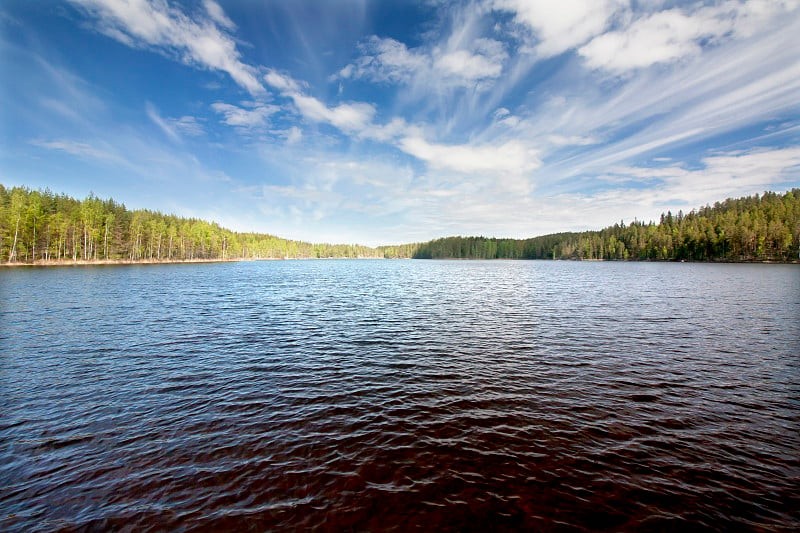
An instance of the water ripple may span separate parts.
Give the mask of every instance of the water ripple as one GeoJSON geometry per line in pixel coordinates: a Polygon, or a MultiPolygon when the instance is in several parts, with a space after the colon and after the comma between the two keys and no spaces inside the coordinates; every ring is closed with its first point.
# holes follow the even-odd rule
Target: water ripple
{"type": "Polygon", "coordinates": [[[529,262],[292,261],[236,264],[2,271],[0,275],[3,352],[0,361],[0,524],[2,531],[165,530],[494,530],[658,530],[685,529],[794,531],[800,529],[800,281],[796,266],[529,262]]]}

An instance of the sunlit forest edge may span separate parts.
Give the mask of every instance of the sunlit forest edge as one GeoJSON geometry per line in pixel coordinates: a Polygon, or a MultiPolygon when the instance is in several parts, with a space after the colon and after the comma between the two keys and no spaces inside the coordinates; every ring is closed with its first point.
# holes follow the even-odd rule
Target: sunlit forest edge
{"type": "Polygon", "coordinates": [[[157,262],[324,258],[506,259],[757,261],[797,261],[800,247],[800,188],[783,193],[767,192],[737,199],[729,199],[685,213],[664,213],[658,222],[622,221],[598,231],[557,233],[526,239],[504,239],[481,237],[449,237],[421,243],[373,247],[350,244],[317,244],[285,239],[269,234],[230,231],[213,222],[192,218],[185,218],[144,209],[128,210],[124,204],[90,195],[82,200],[44,190],[33,190],[26,187],[7,188],[0,183],[0,262],[7,264],[53,264],[95,262],[157,262]]]}

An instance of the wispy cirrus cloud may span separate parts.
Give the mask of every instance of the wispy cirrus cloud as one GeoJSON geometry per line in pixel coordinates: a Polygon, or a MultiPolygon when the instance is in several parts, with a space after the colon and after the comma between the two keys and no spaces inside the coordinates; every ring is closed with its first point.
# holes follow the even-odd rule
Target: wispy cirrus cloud
{"type": "Polygon", "coordinates": [[[436,50],[433,57],[433,70],[442,73],[445,80],[452,80],[455,85],[467,85],[476,83],[483,80],[495,79],[501,75],[504,61],[508,58],[503,43],[495,40],[483,38],[484,39],[475,39],[469,49],[458,49],[444,52],[436,50]]]}
{"type": "Polygon", "coordinates": [[[532,180],[548,189],[565,186],[575,176],[594,172],[601,174],[611,165],[668,155],[675,149],[704,145],[728,134],[730,142],[760,136],[762,128],[772,127],[771,142],[791,138],[791,130],[768,123],[781,117],[797,116],[800,87],[800,63],[793,48],[785,46],[800,30],[800,18],[796,14],[783,20],[773,19],[768,27],[745,38],[731,39],[667,68],[641,69],[635,76],[609,77],[603,72],[593,72],[587,77],[577,56],[562,80],[556,80],[548,87],[549,99],[537,98],[533,110],[522,106],[513,112],[503,106],[492,111],[492,123],[484,123],[483,130],[471,136],[479,142],[505,138],[518,139],[539,150],[543,164],[532,175],[532,180]],[[576,84],[575,75],[583,81],[575,89],[559,93],[557,87],[576,84]]]}
{"type": "Polygon", "coordinates": [[[380,38],[372,35],[368,40],[360,45],[363,55],[354,62],[347,65],[338,72],[338,77],[343,79],[356,78],[364,78],[379,82],[391,82],[408,83],[416,73],[428,68],[430,61],[428,57],[423,53],[411,50],[403,43],[391,38],[380,38]]]}
{"type": "Polygon", "coordinates": [[[370,126],[376,111],[374,105],[363,102],[346,102],[331,107],[316,98],[303,93],[301,84],[287,75],[272,70],[264,76],[264,80],[271,86],[281,92],[283,96],[291,100],[301,116],[307,120],[316,123],[327,123],[348,134],[357,133],[364,130],[370,126]]]}
{"type": "Polygon", "coordinates": [[[266,126],[270,116],[280,110],[279,106],[254,102],[249,103],[243,107],[221,102],[217,102],[210,105],[213,111],[222,115],[225,124],[243,129],[252,129],[266,126]]]}
{"type": "Polygon", "coordinates": [[[410,49],[403,43],[391,38],[381,38],[373,36],[360,45],[363,55],[341,69],[335,78],[346,79],[365,79],[377,82],[408,84],[423,83],[433,87],[480,87],[479,83],[494,80],[500,76],[508,56],[504,46],[500,41],[486,38],[477,38],[464,45],[410,49]]]}
{"type": "Polygon", "coordinates": [[[693,168],[675,163],[657,167],[623,166],[610,168],[608,173],[592,180],[593,192],[577,191],[549,196],[539,201],[543,227],[577,230],[600,228],[610,224],[609,213],[616,214],[616,220],[630,221],[636,218],[645,221],[658,221],[661,214],[669,210],[674,213],[680,210],[684,212],[725,199],[750,195],[797,182],[800,177],[800,148],[764,148],[720,153],[703,158],[699,166],[693,168]],[[563,220],[574,220],[572,227],[564,227],[563,220]]]}
{"type": "Polygon", "coordinates": [[[203,6],[210,18],[219,25],[227,30],[232,31],[236,30],[236,26],[233,22],[224,12],[221,6],[215,0],[203,0],[203,6]]]}
{"type": "Polygon", "coordinates": [[[705,47],[714,46],[723,40],[749,37],[761,31],[778,17],[797,7],[798,2],[740,2],[735,0],[707,6],[696,5],[659,11],[641,16],[619,29],[598,35],[579,49],[579,54],[584,57],[589,67],[618,72],[623,72],[660,63],[667,63],[699,55],[705,47]]]}
{"type": "Polygon", "coordinates": [[[264,76],[264,80],[271,86],[279,91],[289,94],[302,92],[303,88],[300,84],[289,76],[272,69],[270,69],[264,76]]]}
{"type": "Polygon", "coordinates": [[[731,197],[738,197],[764,191],[776,185],[796,180],[800,174],[800,148],[766,149],[762,148],[709,155],[701,160],[702,168],[688,169],[679,165],[673,165],[657,168],[626,167],[613,169],[612,175],[626,176],[635,181],[640,180],[657,182],[651,193],[657,193],[662,200],[679,201],[689,209],[731,197]]]}
{"type": "Polygon", "coordinates": [[[375,106],[362,102],[354,102],[344,103],[329,107],[316,98],[298,93],[290,93],[290,97],[303,117],[313,122],[327,123],[347,133],[362,131],[369,126],[375,113],[375,106]]]}
{"type": "Polygon", "coordinates": [[[477,143],[449,144],[431,142],[424,137],[421,127],[409,125],[401,118],[395,118],[384,125],[374,125],[375,106],[361,102],[344,103],[330,108],[318,100],[299,91],[301,84],[287,76],[276,72],[271,72],[264,78],[267,82],[293,101],[300,114],[309,121],[328,123],[348,135],[391,143],[399,149],[434,168],[444,168],[464,173],[501,172],[519,174],[533,171],[541,165],[535,150],[516,140],[500,141],[481,145],[477,143]]]}
{"type": "Polygon", "coordinates": [[[186,115],[176,118],[167,118],[167,120],[174,130],[184,135],[192,137],[199,137],[205,135],[206,131],[201,120],[196,117],[188,115],[186,115]]]}
{"type": "Polygon", "coordinates": [[[69,0],[74,4],[81,7],[95,19],[97,30],[131,47],[150,48],[175,58],[187,64],[205,69],[225,72],[239,85],[252,94],[264,93],[264,88],[258,80],[256,69],[244,63],[233,39],[227,32],[235,28],[218,4],[212,0],[203,0],[205,19],[195,20],[163,0],[150,2],[142,0],[69,0]]]}
{"type": "Polygon", "coordinates": [[[196,117],[187,115],[178,118],[166,117],[162,117],[159,111],[153,103],[147,102],[145,106],[145,112],[149,119],[157,126],[172,140],[179,143],[183,142],[183,135],[194,137],[198,137],[204,135],[205,131],[201,123],[196,117]]]}
{"type": "Polygon", "coordinates": [[[538,168],[541,164],[536,151],[515,140],[489,145],[477,145],[473,144],[451,145],[432,143],[419,136],[401,138],[398,145],[401,150],[417,158],[426,162],[433,167],[445,168],[466,173],[487,172],[528,173],[538,168]]]}
{"type": "Polygon", "coordinates": [[[146,102],[146,113],[150,120],[155,124],[171,139],[177,142],[181,142],[182,140],[175,127],[174,127],[161,117],[157,109],[151,102],[146,102]]]}
{"type": "Polygon", "coordinates": [[[636,3],[625,0],[568,0],[554,4],[545,0],[487,0],[488,8],[512,14],[516,23],[530,31],[525,46],[541,59],[575,50],[584,58],[588,67],[620,73],[657,64],[668,63],[699,55],[705,48],[712,47],[731,39],[747,38],[761,32],[775,24],[775,20],[799,8],[800,4],[795,0],[730,0],[712,3],[700,2],[663,8],[666,3],[636,3]]]}
{"type": "Polygon", "coordinates": [[[38,147],[63,152],[84,159],[98,160],[108,162],[126,162],[122,157],[111,148],[107,146],[100,146],[87,142],[64,139],[45,140],[43,139],[32,139],[30,144],[38,147]]]}

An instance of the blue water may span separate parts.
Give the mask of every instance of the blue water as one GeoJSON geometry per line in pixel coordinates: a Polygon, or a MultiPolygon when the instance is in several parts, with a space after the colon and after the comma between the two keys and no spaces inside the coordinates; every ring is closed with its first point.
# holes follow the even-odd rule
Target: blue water
{"type": "Polygon", "coordinates": [[[0,269],[0,531],[143,529],[172,530],[452,530],[739,529],[790,531],[800,529],[800,271],[797,265],[471,261],[284,261],[216,264],[0,269]]]}

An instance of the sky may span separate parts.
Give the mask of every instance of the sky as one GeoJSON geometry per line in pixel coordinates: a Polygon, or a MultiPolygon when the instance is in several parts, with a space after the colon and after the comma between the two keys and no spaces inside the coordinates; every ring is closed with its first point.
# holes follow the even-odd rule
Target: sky
{"type": "Polygon", "coordinates": [[[555,232],[599,229],[619,221],[656,220],[665,211],[689,210],[729,198],[800,187],[800,0],[737,0],[678,2],[655,0],[475,0],[471,1],[305,0],[64,0],[4,0],[0,5],[0,184],[46,189],[84,199],[90,193],[135,207],[212,220],[232,230],[263,232],[306,241],[375,245],[414,242],[457,234],[523,238],[555,232]]]}

